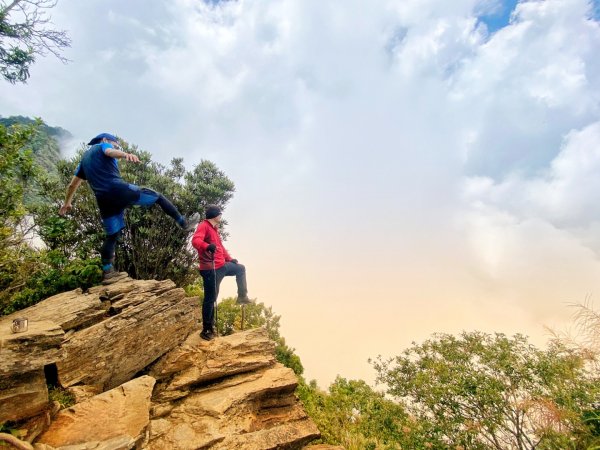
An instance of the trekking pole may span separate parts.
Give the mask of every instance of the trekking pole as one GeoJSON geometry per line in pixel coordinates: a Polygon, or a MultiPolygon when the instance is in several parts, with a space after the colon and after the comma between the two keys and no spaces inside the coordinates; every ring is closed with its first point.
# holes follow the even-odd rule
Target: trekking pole
{"type": "Polygon", "coordinates": [[[245,313],[245,305],[242,305],[241,307],[242,311],[241,318],[241,331],[244,331],[244,327],[245,313]]]}
{"type": "Polygon", "coordinates": [[[215,295],[214,303],[215,317],[215,327],[216,337],[220,336],[219,335],[218,326],[218,309],[217,296],[218,298],[217,289],[217,285],[216,274],[215,265],[214,252],[213,254],[212,264],[213,274],[214,283],[215,295]]]}

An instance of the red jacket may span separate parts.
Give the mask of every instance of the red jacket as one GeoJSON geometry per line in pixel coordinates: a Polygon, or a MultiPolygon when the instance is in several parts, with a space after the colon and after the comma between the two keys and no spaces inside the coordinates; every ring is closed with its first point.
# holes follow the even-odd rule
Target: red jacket
{"type": "Polygon", "coordinates": [[[198,251],[199,259],[199,266],[200,270],[209,270],[213,269],[213,258],[212,254],[206,250],[209,244],[215,244],[216,248],[214,255],[214,268],[217,269],[224,266],[225,262],[231,261],[232,259],[223,245],[217,229],[207,220],[205,220],[199,224],[192,238],[192,246],[198,251]]]}

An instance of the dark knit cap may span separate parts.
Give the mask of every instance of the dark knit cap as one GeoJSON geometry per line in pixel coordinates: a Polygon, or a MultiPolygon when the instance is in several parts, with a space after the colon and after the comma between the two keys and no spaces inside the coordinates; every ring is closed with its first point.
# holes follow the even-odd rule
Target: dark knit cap
{"type": "Polygon", "coordinates": [[[222,214],[220,207],[216,205],[208,205],[206,209],[206,219],[212,219],[222,214]]]}

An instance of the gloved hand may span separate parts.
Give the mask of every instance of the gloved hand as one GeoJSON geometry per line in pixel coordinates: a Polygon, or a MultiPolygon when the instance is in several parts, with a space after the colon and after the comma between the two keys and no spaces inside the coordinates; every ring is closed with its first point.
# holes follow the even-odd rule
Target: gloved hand
{"type": "Polygon", "coordinates": [[[206,250],[208,250],[206,251],[214,254],[216,250],[216,245],[214,244],[209,244],[206,250]]]}
{"type": "Polygon", "coordinates": [[[234,264],[238,264],[238,260],[236,259],[232,259],[228,262],[230,262],[234,264]]]}

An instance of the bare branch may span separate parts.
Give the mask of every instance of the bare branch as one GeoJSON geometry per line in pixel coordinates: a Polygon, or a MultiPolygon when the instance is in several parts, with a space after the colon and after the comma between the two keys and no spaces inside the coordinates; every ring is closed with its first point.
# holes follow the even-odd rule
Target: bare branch
{"type": "Polygon", "coordinates": [[[0,71],[6,80],[13,83],[18,81],[25,82],[29,76],[29,67],[35,60],[36,55],[45,56],[49,51],[63,63],[69,62],[67,58],[63,56],[62,50],[72,44],[65,30],[54,30],[48,11],[57,5],[57,0],[16,0],[0,10],[0,71]]]}

